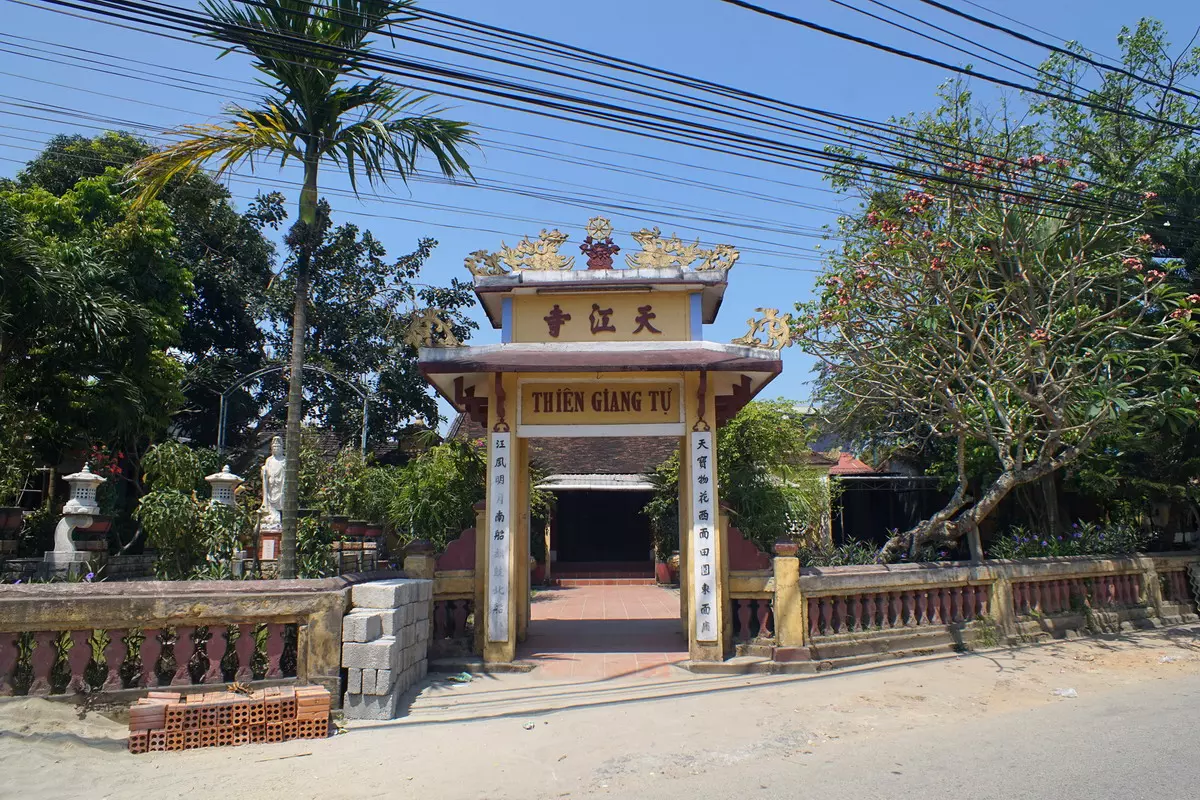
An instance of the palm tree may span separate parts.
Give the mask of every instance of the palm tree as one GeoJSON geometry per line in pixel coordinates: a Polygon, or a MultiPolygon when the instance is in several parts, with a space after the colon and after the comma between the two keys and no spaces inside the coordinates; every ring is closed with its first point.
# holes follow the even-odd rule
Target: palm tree
{"type": "Polygon", "coordinates": [[[393,24],[413,20],[406,12],[415,0],[254,0],[204,0],[202,5],[211,19],[209,37],[250,53],[270,92],[256,109],[229,106],[226,120],[215,125],[186,125],[173,132],[180,140],[131,166],[130,176],[140,182],[139,198],[150,199],[172,179],[189,177],[211,160],[218,176],[243,161],[253,164],[255,157],[279,157],[281,167],[293,158],[304,167],[304,180],[299,201],[299,219],[288,240],[295,248],[295,288],[285,446],[285,483],[280,562],[280,577],[295,577],[300,437],[303,402],[302,372],[312,254],[319,239],[318,208],[318,169],[327,161],[348,176],[354,189],[361,175],[373,185],[395,175],[406,181],[422,154],[432,156],[444,176],[471,175],[462,150],[473,141],[467,124],[437,118],[438,109],[421,109],[428,97],[407,92],[366,74],[369,53],[368,38],[393,24]]]}

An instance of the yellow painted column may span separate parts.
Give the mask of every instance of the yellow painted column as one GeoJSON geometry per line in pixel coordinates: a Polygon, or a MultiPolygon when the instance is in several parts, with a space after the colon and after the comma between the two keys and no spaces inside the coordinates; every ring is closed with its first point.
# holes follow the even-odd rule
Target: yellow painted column
{"type": "Polygon", "coordinates": [[[477,622],[481,617],[483,628],[483,658],[486,663],[505,663],[515,660],[518,629],[518,615],[516,599],[520,584],[517,565],[519,516],[513,480],[517,473],[518,452],[515,446],[516,438],[508,429],[515,421],[516,376],[504,375],[502,381],[504,397],[502,402],[495,388],[495,381],[490,381],[488,413],[487,528],[478,532],[485,540],[482,578],[484,587],[484,608],[476,610],[477,622]]]}
{"type": "Polygon", "coordinates": [[[701,376],[698,372],[685,375],[685,446],[681,453],[681,479],[690,487],[686,501],[681,498],[681,526],[686,519],[687,541],[681,543],[681,551],[686,547],[688,554],[688,633],[690,658],[694,661],[723,661],[729,642],[724,634],[729,608],[725,546],[721,533],[717,479],[716,427],[714,391],[710,382],[700,398],[701,376]]]}

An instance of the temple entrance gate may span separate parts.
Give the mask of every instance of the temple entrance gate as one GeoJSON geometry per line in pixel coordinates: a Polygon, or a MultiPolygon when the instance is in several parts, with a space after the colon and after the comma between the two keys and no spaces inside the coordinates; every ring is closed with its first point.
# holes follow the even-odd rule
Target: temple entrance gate
{"type": "Polygon", "coordinates": [[[721,523],[715,432],[783,369],[779,349],[788,342],[787,318],[768,308],[745,336],[728,345],[703,340],[703,326],[714,322],[738,251],[725,244],[706,250],[645,229],[632,234],[643,250],[627,258],[627,269],[612,269],[612,258],[618,251],[607,219],[593,218],[580,249],[589,256],[587,270],[572,270],[573,259],[557,252],[568,236],[555,230],[492,254],[480,250],[467,258],[477,296],[502,340],[501,344],[461,347],[431,308],[418,331],[421,371],[444,398],[486,428],[488,461],[486,509],[476,533],[475,610],[476,645],[485,662],[512,662],[530,621],[529,441],[536,437],[677,437],[680,442],[680,550],[681,616],[692,661],[721,661],[731,648],[725,528],[721,523]]]}

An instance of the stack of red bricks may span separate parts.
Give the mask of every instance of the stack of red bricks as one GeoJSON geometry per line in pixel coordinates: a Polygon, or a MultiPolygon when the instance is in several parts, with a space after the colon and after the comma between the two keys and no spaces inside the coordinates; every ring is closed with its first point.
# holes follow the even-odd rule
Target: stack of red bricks
{"type": "Polygon", "coordinates": [[[263,742],[270,743],[298,739],[325,739],[330,733],[330,693],[318,685],[301,687],[276,687],[258,690],[248,695],[231,692],[213,692],[186,696],[172,692],[151,692],[130,708],[129,751],[136,754],[151,751],[172,751],[263,742]]]}

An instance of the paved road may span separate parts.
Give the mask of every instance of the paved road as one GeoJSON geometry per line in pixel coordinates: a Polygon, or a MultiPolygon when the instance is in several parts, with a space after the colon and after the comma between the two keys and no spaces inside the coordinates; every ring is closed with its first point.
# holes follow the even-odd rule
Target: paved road
{"type": "MultiPolygon", "coordinates": [[[[969,800],[1195,800],[1200,794],[1200,677],[1189,676],[1122,687],[1097,697],[1064,700],[1043,707],[922,730],[902,737],[896,734],[823,745],[819,751],[716,770],[655,788],[654,798],[698,800],[738,798],[742,800],[840,799],[935,800],[954,797],[969,800]]],[[[596,796],[644,797],[623,792],[596,796]]]]}

